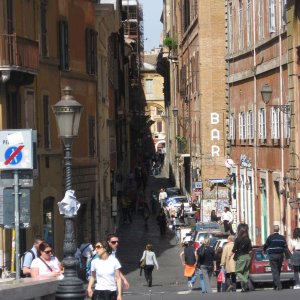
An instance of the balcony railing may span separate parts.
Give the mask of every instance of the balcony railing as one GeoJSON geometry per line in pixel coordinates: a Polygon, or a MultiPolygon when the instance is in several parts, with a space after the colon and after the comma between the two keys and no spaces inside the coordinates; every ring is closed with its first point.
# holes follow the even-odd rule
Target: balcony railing
{"type": "Polygon", "coordinates": [[[0,69],[17,70],[30,73],[37,73],[38,68],[39,64],[39,57],[38,42],[22,37],[18,36],[15,34],[0,34],[0,69]]]}

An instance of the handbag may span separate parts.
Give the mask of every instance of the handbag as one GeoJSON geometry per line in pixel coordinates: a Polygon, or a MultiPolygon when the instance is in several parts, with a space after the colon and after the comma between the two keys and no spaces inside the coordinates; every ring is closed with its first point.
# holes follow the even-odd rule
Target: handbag
{"type": "Polygon", "coordinates": [[[140,261],[140,268],[143,268],[141,269],[145,268],[146,264],[146,259],[147,253],[145,253],[145,257],[140,261]]]}

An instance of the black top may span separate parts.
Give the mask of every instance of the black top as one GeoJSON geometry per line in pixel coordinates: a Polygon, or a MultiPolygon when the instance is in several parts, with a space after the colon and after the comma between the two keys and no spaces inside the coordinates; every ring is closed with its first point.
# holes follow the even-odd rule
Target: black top
{"type": "Polygon", "coordinates": [[[189,265],[194,265],[196,263],[195,250],[193,246],[191,245],[190,245],[186,247],[185,246],[184,251],[185,263],[189,265]]]}
{"type": "Polygon", "coordinates": [[[264,245],[264,251],[266,251],[267,249],[268,254],[278,253],[281,254],[287,249],[287,245],[286,240],[284,236],[279,234],[280,233],[272,233],[267,239],[265,244],[264,245]]]}
{"type": "Polygon", "coordinates": [[[237,228],[237,234],[239,232],[241,228],[244,228],[247,232],[249,229],[248,225],[244,223],[245,224],[240,223],[237,228]]]}
{"type": "Polygon", "coordinates": [[[198,248],[197,252],[198,258],[197,266],[200,267],[200,265],[211,266],[213,266],[213,263],[215,259],[215,253],[213,247],[206,245],[202,245],[198,248]]]}
{"type": "Polygon", "coordinates": [[[211,215],[211,222],[218,222],[219,220],[220,219],[216,216],[218,215],[211,215]]]}
{"type": "Polygon", "coordinates": [[[238,237],[237,237],[234,243],[234,248],[233,246],[232,252],[235,253],[234,259],[237,260],[238,257],[242,255],[249,254],[249,253],[252,249],[252,245],[251,240],[247,237],[242,237],[244,238],[238,237]]]}

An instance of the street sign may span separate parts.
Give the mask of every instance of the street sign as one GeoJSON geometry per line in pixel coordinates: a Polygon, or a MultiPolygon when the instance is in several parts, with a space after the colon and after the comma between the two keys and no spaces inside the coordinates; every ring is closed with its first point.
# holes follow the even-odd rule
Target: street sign
{"type": "MultiPolygon", "coordinates": [[[[14,188],[0,188],[0,225],[4,225],[5,228],[13,228],[15,223],[15,211],[14,192],[14,188]]],[[[20,227],[25,228],[29,227],[30,221],[30,189],[26,188],[22,188],[18,190],[20,194],[19,200],[20,216],[20,227]]]]}
{"type": "Polygon", "coordinates": [[[29,169],[33,169],[33,132],[31,129],[23,130],[19,130],[0,130],[0,170],[10,170],[29,169]]]}
{"type": "Polygon", "coordinates": [[[194,188],[197,189],[201,189],[202,187],[202,182],[201,181],[199,182],[194,182],[194,188]]]}
{"type": "MultiPolygon", "coordinates": [[[[19,174],[19,185],[22,187],[33,187],[33,170],[20,170],[18,176],[19,174]]],[[[13,171],[9,170],[3,170],[1,171],[0,172],[0,186],[3,187],[12,187],[14,184],[14,175],[13,171]]]]}

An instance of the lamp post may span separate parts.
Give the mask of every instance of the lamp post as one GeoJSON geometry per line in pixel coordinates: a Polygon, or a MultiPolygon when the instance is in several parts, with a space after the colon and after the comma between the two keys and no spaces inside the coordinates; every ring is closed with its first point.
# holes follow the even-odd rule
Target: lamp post
{"type": "MultiPolygon", "coordinates": [[[[63,90],[64,94],[61,100],[55,104],[52,108],[56,118],[58,132],[58,136],[62,139],[64,146],[65,181],[65,191],[72,190],[72,155],[71,151],[73,140],[78,134],[80,119],[83,108],[81,104],[77,102],[71,94],[72,89],[67,86],[63,90]]],[[[64,244],[63,246],[64,258],[62,262],[64,267],[64,279],[60,281],[58,287],[56,295],[56,299],[85,299],[85,292],[82,281],[78,278],[77,271],[77,263],[74,254],[77,248],[74,227],[74,214],[72,217],[64,215],[64,222],[65,227],[64,238],[64,244]]]]}

